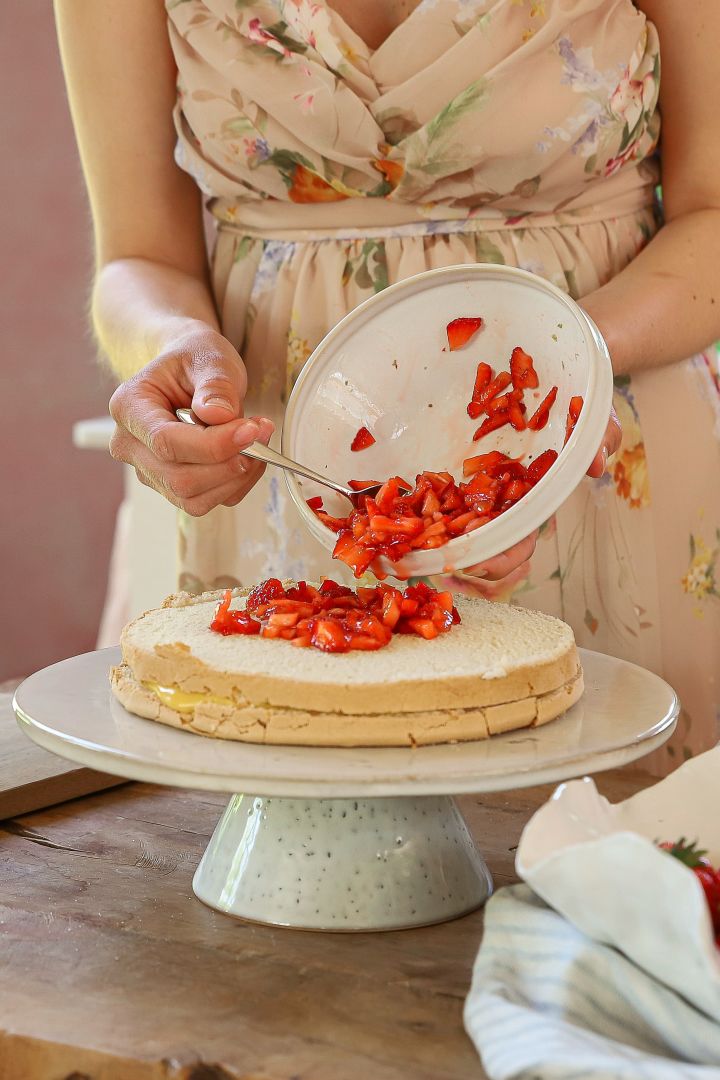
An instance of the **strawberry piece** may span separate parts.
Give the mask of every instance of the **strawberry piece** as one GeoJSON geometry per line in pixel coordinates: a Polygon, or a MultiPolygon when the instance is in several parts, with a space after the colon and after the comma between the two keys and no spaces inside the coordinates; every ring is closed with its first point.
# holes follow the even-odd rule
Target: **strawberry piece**
{"type": "Polygon", "coordinates": [[[545,397],[534,414],[530,418],[527,422],[527,426],[530,430],[537,431],[545,427],[549,418],[550,411],[556,399],[558,391],[558,387],[554,386],[545,397]]]}
{"type": "Polygon", "coordinates": [[[530,490],[533,485],[527,481],[522,479],[511,479],[507,483],[503,492],[503,500],[513,504],[518,501],[530,490]]]}
{"type": "Polygon", "coordinates": [[[526,429],[527,425],[524,415],[524,407],[523,403],[519,401],[512,395],[508,408],[508,415],[510,423],[515,430],[522,431],[526,429]]]}
{"type": "Polygon", "coordinates": [[[676,842],[664,842],[658,845],[693,871],[703,890],[710,913],[714,934],[720,934],[720,871],[714,869],[706,856],[706,851],[697,847],[697,843],[687,842],[683,836],[676,842]]]}
{"type": "Polygon", "coordinates": [[[427,640],[431,640],[438,636],[439,632],[431,618],[422,618],[414,617],[407,620],[407,626],[414,632],[427,640]]]}
{"type": "Polygon", "coordinates": [[[421,513],[423,518],[431,516],[435,513],[440,511],[441,502],[438,496],[432,488],[425,496],[421,509],[421,513]]]}
{"type": "Polygon", "coordinates": [[[506,393],[498,396],[486,403],[485,410],[488,416],[492,416],[496,411],[508,411],[511,401],[513,400],[510,393],[506,393]]]}
{"type": "Polygon", "coordinates": [[[564,444],[568,441],[575,427],[581,411],[584,402],[582,396],[573,396],[570,400],[566,425],[564,444]]]}
{"type": "Polygon", "coordinates": [[[481,514],[493,509],[501,489],[501,481],[482,472],[478,472],[467,485],[462,486],[464,500],[467,507],[481,514]]]}
{"type": "Polygon", "coordinates": [[[485,435],[509,423],[509,415],[507,410],[499,410],[487,418],[477,430],[473,436],[473,441],[477,441],[485,435]]]}
{"type": "Polygon", "coordinates": [[[259,634],[262,628],[261,623],[253,618],[246,610],[229,610],[232,597],[231,590],[226,590],[217,608],[209,628],[223,635],[239,634],[252,635],[259,634]]]}
{"type": "Polygon", "coordinates": [[[317,619],[314,623],[311,635],[312,646],[324,651],[341,652],[347,651],[348,646],[342,628],[335,620],[327,619],[317,619]]]}
{"type": "Polygon", "coordinates": [[[473,419],[477,418],[482,412],[482,408],[480,401],[483,393],[490,383],[493,377],[493,369],[487,363],[481,362],[478,366],[470,403],[468,404],[467,409],[468,415],[473,419]]]}
{"type": "Polygon", "coordinates": [[[530,484],[534,486],[547,472],[559,457],[556,451],[549,449],[543,453],[530,464],[526,471],[527,479],[530,484]]]}
{"type": "Polygon", "coordinates": [[[371,433],[366,427],[361,427],[353,438],[351,445],[351,451],[358,452],[368,448],[375,444],[376,440],[371,433]]]}
{"type": "Polygon", "coordinates": [[[383,514],[387,514],[391,512],[403,486],[409,489],[409,486],[404,484],[400,477],[393,477],[386,482],[380,489],[375,497],[375,501],[378,508],[383,514]]]}
{"type": "Polygon", "coordinates": [[[246,609],[251,612],[256,609],[271,602],[273,600],[284,598],[285,594],[282,584],[278,578],[271,578],[252,589],[247,598],[246,605],[246,609]]]}
{"type": "Polygon", "coordinates": [[[365,548],[355,540],[351,532],[343,531],[340,535],[333,551],[333,558],[337,558],[346,563],[353,571],[356,577],[361,577],[365,572],[375,557],[375,551],[365,548]]]}
{"type": "Polygon", "coordinates": [[[305,604],[312,603],[317,599],[320,594],[318,590],[304,581],[300,581],[297,585],[288,589],[285,594],[287,599],[301,602],[305,604]]]}
{"type": "Polygon", "coordinates": [[[509,373],[504,371],[497,374],[486,386],[479,396],[478,401],[484,411],[488,402],[507,389],[511,383],[511,377],[509,373]]]}
{"type": "Polygon", "coordinates": [[[253,590],[256,619],[244,610],[229,611],[232,593],[226,590],[210,628],[221,634],[259,634],[265,639],[287,641],[298,648],[313,647],[330,653],[383,648],[390,642],[394,633],[417,633],[424,637],[431,638],[452,628],[459,620],[451,594],[437,592],[423,583],[404,592],[387,585],[352,590],[327,578],[318,589],[303,581],[286,589],[277,579],[270,579],[253,590]],[[409,619],[419,619],[417,626],[410,625],[409,619]]]}
{"type": "Polygon", "coordinates": [[[348,487],[350,487],[357,491],[361,490],[365,488],[376,484],[379,481],[373,480],[348,480],[348,487]]]}
{"type": "Polygon", "coordinates": [[[466,513],[460,514],[451,521],[448,526],[448,531],[451,536],[460,536],[465,530],[466,526],[477,518],[475,511],[471,510],[466,513]]]}
{"type": "Polygon", "coordinates": [[[493,369],[489,364],[482,362],[478,364],[471,400],[475,402],[479,401],[482,393],[489,384],[493,377],[493,369]]]}
{"type": "Polygon", "coordinates": [[[320,495],[306,500],[308,506],[311,510],[315,511],[323,508],[323,499],[320,495]]]}
{"type": "Polygon", "coordinates": [[[319,591],[322,596],[335,598],[342,597],[355,597],[353,590],[345,586],[340,585],[331,579],[324,579],[320,587],[319,591]]]}
{"type": "Polygon", "coordinates": [[[446,328],[449,351],[454,351],[461,348],[470,341],[475,334],[483,327],[483,319],[479,317],[460,317],[451,321],[446,328]]]}
{"type": "Polygon", "coordinates": [[[391,533],[396,536],[417,536],[423,526],[422,519],[414,517],[405,517],[391,518],[380,514],[376,514],[369,518],[370,529],[374,532],[378,532],[391,533]]]}
{"type": "Polygon", "coordinates": [[[532,357],[519,347],[513,349],[510,362],[510,372],[513,385],[516,390],[534,389],[539,386],[539,379],[535,370],[532,357]]]}
{"type": "Polygon", "coordinates": [[[346,527],[346,519],[342,518],[336,518],[328,514],[322,510],[315,510],[316,515],[323,524],[332,531],[337,533],[346,527]]]}
{"type": "Polygon", "coordinates": [[[513,460],[500,451],[493,451],[488,453],[476,456],[466,459],[463,463],[463,475],[467,477],[481,471],[486,471],[491,470],[494,466],[504,464],[513,460]]]}

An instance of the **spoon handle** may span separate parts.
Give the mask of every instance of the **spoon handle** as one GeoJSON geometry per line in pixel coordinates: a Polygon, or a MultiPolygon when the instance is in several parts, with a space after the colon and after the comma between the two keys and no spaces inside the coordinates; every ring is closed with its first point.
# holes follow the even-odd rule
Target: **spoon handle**
{"type": "MultiPolygon", "coordinates": [[[[241,454],[267,464],[271,464],[344,494],[349,498],[355,494],[353,490],[336,483],[306,467],[286,457],[261,443],[257,441],[238,451],[241,454]]],[[[180,409],[175,411],[180,421],[202,427],[207,426],[189,409],[180,409]]]]}

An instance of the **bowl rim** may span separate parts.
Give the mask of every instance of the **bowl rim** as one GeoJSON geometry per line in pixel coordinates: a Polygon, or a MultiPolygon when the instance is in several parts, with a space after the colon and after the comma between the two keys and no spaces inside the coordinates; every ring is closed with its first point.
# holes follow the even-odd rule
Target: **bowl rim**
{"type": "MultiPolygon", "coordinates": [[[[303,365],[289,396],[282,425],[281,444],[283,454],[291,456],[290,437],[303,388],[326,353],[342,344],[363,323],[375,313],[391,306],[399,296],[431,288],[444,279],[461,281],[473,278],[525,284],[559,301],[580,326],[590,354],[585,397],[595,399],[596,408],[582,410],[570,439],[562,449],[552,469],[514,506],[473,533],[453,538],[440,548],[409,553],[401,562],[413,577],[459,570],[494,557],[534,532],[559,509],[583,478],[602,442],[611,410],[613,394],[613,374],[609,350],[596,324],[575,300],[557,286],[536,274],[516,267],[492,263],[468,263],[435,268],[403,279],[372,295],[350,311],[323,337],[303,365]],[[461,555],[464,567],[459,566],[452,556],[468,545],[468,535],[483,541],[483,554],[471,559],[461,555]],[[420,562],[445,563],[443,569],[424,569],[416,564],[420,562]],[[526,522],[521,531],[516,528],[520,513],[526,522]],[[604,400],[607,409],[599,410],[604,400]]],[[[337,535],[321,523],[305,502],[298,479],[286,471],[285,478],[291,498],[309,532],[328,550],[332,551],[337,535]]],[[[393,576],[398,567],[382,556],[378,561],[383,572],[393,576]]]]}

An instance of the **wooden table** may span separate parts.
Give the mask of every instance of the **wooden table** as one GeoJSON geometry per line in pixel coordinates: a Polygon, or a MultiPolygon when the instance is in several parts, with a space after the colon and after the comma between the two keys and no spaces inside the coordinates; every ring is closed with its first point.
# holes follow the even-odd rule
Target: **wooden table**
{"type": "Polygon", "coordinates": [[[0,683],[0,820],[32,811],[123,783],[122,779],[85,768],[45,750],[35,744],[20,730],[12,706],[13,693],[23,679],[11,679],[0,683]]]}
{"type": "MultiPolygon", "coordinates": [[[[0,823],[0,1079],[7,1080],[482,1080],[484,1074],[475,1050],[463,1031],[461,1012],[482,930],[482,912],[433,928],[378,934],[319,934],[249,925],[204,907],[191,894],[192,874],[225,802],[224,796],[135,784],[0,823]]],[[[513,854],[524,822],[552,791],[552,786],[506,794],[461,798],[462,809],[487,858],[498,888],[515,880],[513,854]]],[[[599,775],[598,786],[614,802],[651,783],[651,777],[626,769],[599,775]]]]}

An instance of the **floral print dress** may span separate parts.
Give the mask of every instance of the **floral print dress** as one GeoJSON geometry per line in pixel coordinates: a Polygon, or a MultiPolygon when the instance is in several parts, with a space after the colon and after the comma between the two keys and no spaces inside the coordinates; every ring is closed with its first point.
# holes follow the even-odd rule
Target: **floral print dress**
{"type": "MultiPolygon", "coordinates": [[[[211,270],[223,331],[243,355],[249,374],[248,414],[269,414],[280,426],[287,393],[314,346],[343,315],[384,286],[432,267],[469,262],[508,264],[533,271],[580,299],[619,272],[657,231],[659,49],[656,30],[628,0],[424,0],[378,49],[371,50],[323,0],[166,0],[169,32],[178,67],[177,158],[206,195],[218,229],[211,270]]],[[[720,594],[716,578],[720,548],[720,395],[716,351],[710,350],[679,364],[616,380],[616,405],[624,428],[623,446],[600,481],[586,480],[542,531],[529,576],[503,598],[555,614],[570,622],[580,645],[626,658],[662,674],[678,691],[684,708],[676,738],[654,759],[659,770],[718,741],[720,594]]],[[[180,520],[180,585],[197,591],[277,575],[317,578],[340,570],[303,530],[277,473],[271,470],[240,507],[180,520]]],[[[453,588],[484,590],[465,577],[450,581],[453,588]]]]}

